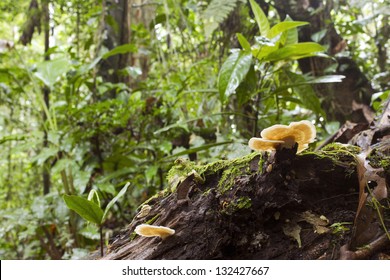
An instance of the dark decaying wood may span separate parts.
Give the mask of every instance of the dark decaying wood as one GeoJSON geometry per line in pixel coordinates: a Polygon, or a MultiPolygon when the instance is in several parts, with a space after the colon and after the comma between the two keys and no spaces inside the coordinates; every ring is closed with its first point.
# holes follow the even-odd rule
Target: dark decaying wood
{"type": "MultiPolygon", "coordinates": [[[[134,219],[111,243],[102,259],[323,259],[356,258],[387,258],[390,253],[389,239],[384,236],[384,229],[380,227],[377,233],[378,239],[367,240],[373,247],[359,248],[351,253],[348,249],[359,199],[359,182],[356,171],[356,161],[354,155],[358,149],[354,146],[333,145],[320,151],[303,153],[296,155],[294,150],[283,149],[273,154],[259,154],[249,161],[242,173],[235,176],[228,190],[219,184],[224,169],[204,174],[204,180],[198,180],[192,174],[186,179],[181,181],[175,191],[161,195],[148,202],[152,210],[144,217],[134,219]],[[175,234],[163,240],[157,237],[150,238],[134,235],[135,226],[152,220],[152,224],[165,226],[175,229],[175,234]]],[[[390,151],[389,130],[385,127],[389,126],[388,118],[390,107],[386,107],[382,116],[374,126],[361,135],[372,135],[369,145],[383,144],[382,150],[387,157],[386,151],[390,151]]],[[[389,228],[388,198],[383,212],[383,217],[387,227],[389,228]]],[[[390,181],[388,170],[384,170],[382,176],[386,177],[387,189],[390,181]]]]}

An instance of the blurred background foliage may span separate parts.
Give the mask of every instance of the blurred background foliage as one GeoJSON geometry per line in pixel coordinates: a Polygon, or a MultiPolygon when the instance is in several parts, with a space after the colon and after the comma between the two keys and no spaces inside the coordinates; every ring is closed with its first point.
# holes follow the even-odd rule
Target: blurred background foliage
{"type": "Polygon", "coordinates": [[[114,204],[104,223],[106,241],[130,222],[137,211],[138,205],[157,192],[167,187],[166,174],[179,156],[200,163],[233,158],[248,154],[247,140],[269,125],[303,119],[309,119],[318,126],[318,139],[323,140],[335,131],[350,115],[337,113],[327,100],[329,88],[316,86],[316,82],[327,83],[339,80],[315,80],[322,75],[344,75],[349,68],[342,69],[341,59],[350,59],[367,79],[371,91],[358,100],[379,111],[381,102],[388,97],[390,75],[388,67],[389,21],[390,9],[385,0],[365,1],[284,1],[289,8],[303,9],[308,13],[299,18],[276,1],[254,1],[263,9],[271,27],[280,22],[292,20],[309,22],[310,39],[304,39],[305,28],[297,27],[300,42],[312,41],[322,45],[327,63],[320,73],[306,69],[293,57],[281,60],[256,56],[230,76],[230,91],[221,81],[223,67],[232,72],[245,51],[274,46],[276,41],[261,35],[249,2],[242,0],[231,1],[221,0],[142,0],[95,1],[67,0],[5,0],[0,2],[0,225],[0,255],[2,259],[75,259],[84,257],[99,246],[99,231],[96,226],[81,219],[66,207],[62,195],[76,195],[86,198],[91,191],[98,193],[102,207],[107,205],[129,181],[130,185],[125,195],[114,204]],[[309,20],[321,14],[322,25],[317,26],[309,20]],[[332,31],[342,38],[332,45],[332,31]]]}

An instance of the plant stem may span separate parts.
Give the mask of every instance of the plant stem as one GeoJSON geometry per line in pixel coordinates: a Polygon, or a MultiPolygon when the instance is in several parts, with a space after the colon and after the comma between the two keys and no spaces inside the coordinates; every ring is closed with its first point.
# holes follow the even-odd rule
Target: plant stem
{"type": "Polygon", "coordinates": [[[103,229],[102,225],[99,226],[100,236],[100,252],[102,258],[103,256],[103,229]]]}

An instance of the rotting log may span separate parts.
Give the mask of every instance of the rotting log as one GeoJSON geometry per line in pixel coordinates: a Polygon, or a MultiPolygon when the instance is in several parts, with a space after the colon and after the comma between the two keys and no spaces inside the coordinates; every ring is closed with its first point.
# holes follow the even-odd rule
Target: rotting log
{"type": "MultiPolygon", "coordinates": [[[[220,161],[202,167],[179,159],[170,173],[171,189],[163,191],[145,203],[150,206],[150,211],[136,216],[133,220],[110,244],[103,259],[317,259],[362,258],[388,258],[390,253],[389,241],[384,232],[390,228],[389,207],[389,198],[383,201],[381,210],[384,226],[376,229],[378,231],[367,243],[372,245],[372,250],[368,247],[352,252],[345,249],[345,244],[349,244],[354,233],[354,223],[359,197],[359,185],[356,156],[363,150],[358,146],[332,143],[318,151],[306,152],[296,155],[296,149],[283,149],[273,153],[253,153],[243,158],[227,161],[220,161]],[[138,236],[134,233],[135,226],[143,223],[165,226],[175,229],[175,234],[163,240],[157,237],[150,238],[138,236]]],[[[373,126],[370,130],[374,136],[380,132],[381,139],[373,137],[369,144],[374,145],[375,157],[368,155],[367,160],[383,165],[383,175],[388,189],[390,182],[390,133],[386,134],[388,123],[384,121],[387,115],[381,117],[377,123],[381,127],[373,126]]],[[[366,131],[363,137],[371,134],[366,131]]],[[[385,107],[384,114],[388,113],[385,107]]]]}

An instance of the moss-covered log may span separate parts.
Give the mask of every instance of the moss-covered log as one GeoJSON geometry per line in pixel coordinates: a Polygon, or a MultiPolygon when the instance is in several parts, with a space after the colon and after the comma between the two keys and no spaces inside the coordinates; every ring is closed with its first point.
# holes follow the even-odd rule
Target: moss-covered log
{"type": "MultiPolygon", "coordinates": [[[[296,149],[284,149],[271,153],[253,153],[239,159],[218,161],[207,165],[198,165],[181,159],[177,160],[168,177],[170,187],[141,205],[140,212],[120,234],[114,237],[103,259],[323,259],[390,258],[390,212],[389,190],[390,182],[390,99],[377,123],[369,129],[359,133],[355,132],[344,140],[350,144],[331,143],[318,151],[296,154],[296,149]],[[149,238],[136,235],[134,231],[136,226],[144,223],[174,228],[175,234],[163,240],[158,237],[149,238]]],[[[348,131],[348,126],[343,126],[333,139],[338,139],[348,131]]]]}
{"type": "Polygon", "coordinates": [[[356,172],[356,162],[355,157],[360,151],[358,147],[332,144],[317,152],[308,152],[296,155],[294,150],[285,149],[272,154],[253,153],[243,158],[229,161],[221,161],[203,166],[197,166],[185,161],[178,161],[168,176],[173,187],[144,203],[152,207],[149,212],[138,215],[122,233],[114,239],[106,254],[104,259],[316,259],[321,258],[330,259],[339,258],[339,249],[350,238],[358,200],[359,184],[356,172]],[[134,232],[135,227],[143,223],[166,226],[175,229],[176,233],[162,241],[159,237],[150,238],[137,236],[134,232]]]}

